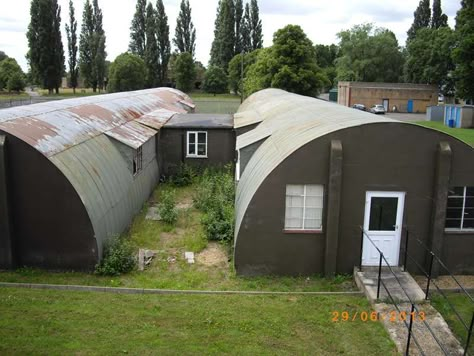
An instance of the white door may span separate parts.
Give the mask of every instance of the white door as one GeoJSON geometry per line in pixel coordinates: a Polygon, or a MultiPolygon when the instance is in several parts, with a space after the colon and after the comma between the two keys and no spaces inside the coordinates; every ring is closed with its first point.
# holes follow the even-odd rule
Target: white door
{"type": "Polygon", "coordinates": [[[383,99],[383,105],[385,109],[386,112],[389,112],[389,99],[383,99]]]}
{"type": "MultiPolygon", "coordinates": [[[[399,256],[405,193],[403,192],[377,192],[373,191],[366,193],[366,200],[364,222],[364,229],[367,234],[375,244],[383,253],[385,258],[391,266],[397,266],[399,261],[399,256]]],[[[362,257],[362,265],[367,266],[373,266],[378,265],[380,256],[377,250],[364,233],[362,257]]],[[[381,264],[386,265],[385,260],[381,264]]]]}

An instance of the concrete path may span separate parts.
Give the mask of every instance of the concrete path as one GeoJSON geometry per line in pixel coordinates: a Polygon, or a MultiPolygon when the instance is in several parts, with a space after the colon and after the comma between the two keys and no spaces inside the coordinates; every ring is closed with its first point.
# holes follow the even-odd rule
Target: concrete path
{"type": "Polygon", "coordinates": [[[41,95],[37,92],[33,90],[29,87],[26,87],[25,90],[26,94],[27,94],[31,97],[37,97],[41,95]]]}
{"type": "Polygon", "coordinates": [[[411,341],[409,350],[411,355],[463,355],[463,350],[459,342],[452,333],[442,316],[425,300],[425,294],[410,274],[397,267],[392,267],[394,274],[386,267],[382,269],[381,278],[385,287],[381,283],[379,296],[377,300],[378,267],[363,267],[362,272],[355,268],[354,273],[354,278],[357,285],[364,293],[373,307],[378,313],[378,319],[382,322],[396,345],[399,352],[405,354],[408,340],[408,329],[411,313],[412,302],[415,306],[415,310],[412,315],[413,321],[412,329],[414,337],[411,341]],[[390,299],[386,290],[390,291],[390,299]],[[418,345],[422,352],[418,352],[418,345]]]}

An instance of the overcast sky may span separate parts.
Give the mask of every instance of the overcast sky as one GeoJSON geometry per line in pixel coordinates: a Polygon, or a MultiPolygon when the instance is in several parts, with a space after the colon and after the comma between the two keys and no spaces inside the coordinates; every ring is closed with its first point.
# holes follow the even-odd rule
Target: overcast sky
{"type": "MultiPolygon", "coordinates": [[[[258,0],[263,27],[265,47],[271,45],[274,32],[288,24],[299,24],[314,44],[326,44],[337,43],[336,33],[353,25],[372,21],[376,26],[388,28],[395,33],[401,45],[405,43],[406,33],[413,20],[413,13],[420,0],[258,0]]],[[[29,10],[30,0],[0,0],[2,2],[0,14],[0,50],[17,60],[24,70],[28,69],[25,58],[27,50],[26,30],[30,19],[29,10]]],[[[104,18],[104,28],[106,33],[107,59],[113,61],[115,57],[128,49],[130,24],[135,10],[136,0],[99,0],[99,5],[102,9],[104,18]]],[[[192,11],[192,19],[196,29],[196,59],[207,65],[213,36],[215,15],[218,0],[190,0],[192,11]]],[[[171,36],[174,36],[174,30],[179,9],[180,0],[164,0],[165,9],[168,16],[171,36]]],[[[460,0],[442,0],[442,8],[449,18],[449,23],[453,28],[456,12],[460,7],[460,0]]],[[[63,44],[66,52],[67,45],[64,26],[68,19],[68,0],[58,0],[61,7],[63,38],[63,44]]],[[[73,0],[80,30],[84,0],[73,0]]]]}

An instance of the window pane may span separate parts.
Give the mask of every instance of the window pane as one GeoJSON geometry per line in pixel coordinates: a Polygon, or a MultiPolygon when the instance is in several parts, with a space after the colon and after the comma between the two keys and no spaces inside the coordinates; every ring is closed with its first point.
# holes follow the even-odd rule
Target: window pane
{"type": "Polygon", "coordinates": [[[449,199],[448,197],[447,206],[449,208],[462,208],[464,199],[462,198],[456,198],[450,197],[449,199]]]}
{"type": "Polygon", "coordinates": [[[198,143],[206,144],[206,133],[198,133],[198,143]]]}
{"type": "Polygon", "coordinates": [[[196,153],[195,148],[195,144],[192,144],[188,145],[188,154],[191,155],[195,155],[196,153]]]}
{"type": "Polygon", "coordinates": [[[474,208],[465,208],[464,213],[464,219],[474,219],[474,208]]]}
{"type": "Polygon", "coordinates": [[[190,143],[194,144],[196,141],[195,133],[189,133],[189,143],[190,143]]]}
{"type": "Polygon", "coordinates": [[[286,195],[298,195],[302,196],[304,193],[304,186],[302,185],[287,185],[286,188],[286,195]]]}
{"type": "Polygon", "coordinates": [[[380,197],[372,197],[371,202],[370,215],[369,230],[374,231],[395,231],[396,219],[398,202],[398,198],[380,197]]]}
{"type": "Polygon", "coordinates": [[[321,224],[321,220],[317,219],[305,219],[305,229],[310,229],[317,230],[321,229],[322,225],[321,224]]]}
{"type": "Polygon", "coordinates": [[[455,228],[459,229],[461,224],[461,220],[459,219],[448,219],[447,218],[445,227],[448,228],[455,228]]]}
{"type": "Polygon", "coordinates": [[[474,187],[467,187],[466,196],[474,197],[474,187]]]}
{"type": "Polygon", "coordinates": [[[474,197],[470,198],[466,198],[465,207],[468,208],[474,208],[474,197]]]}
{"type": "Polygon", "coordinates": [[[206,156],[206,145],[204,144],[198,143],[198,155],[202,156],[206,156]]]}
{"type": "Polygon", "coordinates": [[[474,229],[474,219],[469,219],[471,218],[467,219],[465,217],[463,224],[463,228],[466,229],[474,229]]]}
{"type": "Polygon", "coordinates": [[[303,217],[303,208],[293,208],[287,207],[286,210],[286,218],[295,218],[302,219],[303,217]]]}
{"type": "Polygon", "coordinates": [[[462,212],[462,208],[448,208],[446,214],[446,218],[449,219],[461,219],[462,212]]]}
{"type": "Polygon", "coordinates": [[[306,195],[309,196],[323,196],[323,187],[320,185],[306,185],[306,195]]]}
{"type": "Polygon", "coordinates": [[[309,219],[307,218],[314,219],[321,219],[322,211],[321,209],[315,208],[306,208],[305,211],[305,219],[309,219]]]}
{"type": "Polygon", "coordinates": [[[286,206],[289,207],[303,207],[304,202],[304,198],[299,196],[287,196],[286,199],[286,206]]]}
{"type": "Polygon", "coordinates": [[[302,229],[302,219],[285,219],[285,228],[288,229],[302,229]]]}
{"type": "Polygon", "coordinates": [[[306,207],[309,207],[322,208],[323,201],[322,197],[306,197],[306,207]]]}

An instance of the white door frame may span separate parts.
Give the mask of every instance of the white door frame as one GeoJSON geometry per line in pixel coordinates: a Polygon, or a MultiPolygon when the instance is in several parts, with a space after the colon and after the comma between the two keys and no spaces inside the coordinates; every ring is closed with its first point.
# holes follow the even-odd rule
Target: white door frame
{"type": "MultiPolygon", "coordinates": [[[[366,191],[366,197],[364,219],[364,223],[363,227],[365,231],[373,240],[379,237],[395,235],[392,243],[388,251],[383,251],[382,247],[378,246],[384,253],[384,257],[390,262],[391,266],[398,266],[400,250],[402,228],[404,208],[405,192],[370,191],[366,191]],[[396,222],[394,231],[370,231],[369,228],[371,205],[371,197],[383,197],[392,198],[390,197],[398,198],[396,222]]],[[[370,258],[371,248],[375,249],[372,244],[364,233],[363,247],[361,252],[362,254],[362,265],[367,266],[379,265],[379,257],[375,261],[370,258]]],[[[385,260],[381,264],[386,265],[385,260]]]]}

